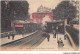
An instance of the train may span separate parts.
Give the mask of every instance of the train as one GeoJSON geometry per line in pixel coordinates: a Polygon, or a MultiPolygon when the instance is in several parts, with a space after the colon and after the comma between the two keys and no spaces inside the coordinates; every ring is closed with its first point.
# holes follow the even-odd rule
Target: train
{"type": "Polygon", "coordinates": [[[14,29],[17,34],[21,34],[34,32],[38,30],[41,30],[41,25],[36,23],[14,23],[14,29]]]}

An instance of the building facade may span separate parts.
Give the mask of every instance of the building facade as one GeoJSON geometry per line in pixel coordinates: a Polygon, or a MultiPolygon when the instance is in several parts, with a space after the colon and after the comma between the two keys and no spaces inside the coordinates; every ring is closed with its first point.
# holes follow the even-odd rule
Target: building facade
{"type": "Polygon", "coordinates": [[[44,7],[41,5],[37,10],[37,12],[32,13],[32,14],[33,23],[37,22],[35,23],[42,23],[43,18],[47,15],[48,15],[51,20],[52,23],[53,21],[53,13],[51,8],[44,7]]]}

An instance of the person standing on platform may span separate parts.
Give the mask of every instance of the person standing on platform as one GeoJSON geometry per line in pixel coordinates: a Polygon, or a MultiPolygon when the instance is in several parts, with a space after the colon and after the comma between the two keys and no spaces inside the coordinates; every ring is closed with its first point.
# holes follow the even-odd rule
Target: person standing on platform
{"type": "Polygon", "coordinates": [[[54,30],[54,38],[56,38],[56,30],[54,30]]]}
{"type": "Polygon", "coordinates": [[[54,37],[55,30],[52,31],[53,35],[53,39],[54,37]]]}
{"type": "Polygon", "coordinates": [[[12,35],[12,40],[14,40],[15,35],[14,31],[12,35]]]}
{"type": "Polygon", "coordinates": [[[67,36],[66,32],[64,35],[64,40],[66,40],[67,36]]]}
{"type": "Polygon", "coordinates": [[[60,38],[57,43],[58,43],[58,47],[63,47],[64,45],[62,40],[60,39],[62,38],[60,38]]]}
{"type": "Polygon", "coordinates": [[[50,36],[47,32],[46,34],[47,38],[47,39],[49,43],[50,36]]]}
{"type": "Polygon", "coordinates": [[[8,31],[7,36],[8,34],[8,39],[10,39],[10,33],[8,31]]]}
{"type": "Polygon", "coordinates": [[[11,32],[12,40],[14,40],[15,33],[13,31],[11,32]]]}

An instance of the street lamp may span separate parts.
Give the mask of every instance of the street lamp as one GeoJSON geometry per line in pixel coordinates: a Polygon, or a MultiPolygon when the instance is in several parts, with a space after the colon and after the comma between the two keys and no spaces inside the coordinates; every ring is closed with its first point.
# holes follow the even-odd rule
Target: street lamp
{"type": "MultiPolygon", "coordinates": [[[[56,28],[58,33],[58,27],[58,26],[56,28]]],[[[57,35],[57,42],[58,40],[58,34],[57,35]]]]}

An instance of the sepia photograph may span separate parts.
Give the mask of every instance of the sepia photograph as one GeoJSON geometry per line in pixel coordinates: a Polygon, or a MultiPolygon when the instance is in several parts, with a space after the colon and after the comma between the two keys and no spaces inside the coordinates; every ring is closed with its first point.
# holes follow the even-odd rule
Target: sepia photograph
{"type": "Polygon", "coordinates": [[[1,49],[0,51],[79,51],[79,42],[80,44],[79,37],[79,0],[2,0],[0,1],[1,5],[1,24],[0,41],[0,49],[1,49]]]}

